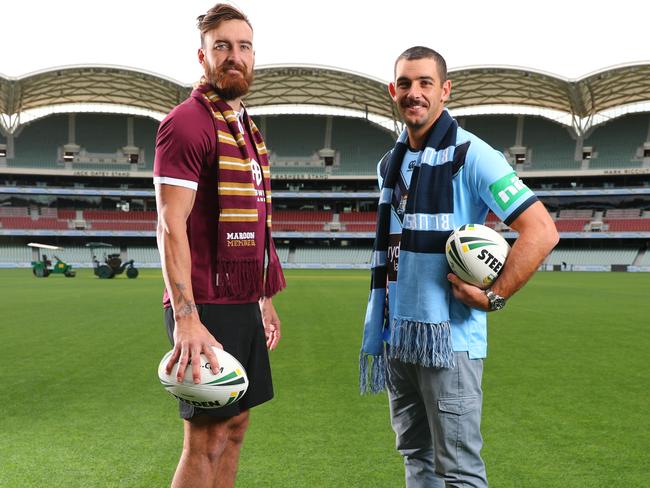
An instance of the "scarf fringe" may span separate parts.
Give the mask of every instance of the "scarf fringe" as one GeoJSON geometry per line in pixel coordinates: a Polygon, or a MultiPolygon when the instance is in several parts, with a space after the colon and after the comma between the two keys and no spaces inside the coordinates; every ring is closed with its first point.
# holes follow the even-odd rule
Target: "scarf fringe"
{"type": "Polygon", "coordinates": [[[360,385],[360,394],[372,393],[375,394],[385,390],[386,384],[386,360],[383,354],[378,356],[369,355],[362,352],[361,351],[359,359],[360,385]]]}
{"type": "Polygon", "coordinates": [[[216,271],[217,269],[215,293],[218,298],[234,298],[234,299],[251,297],[252,292],[261,296],[262,286],[262,270],[257,259],[241,259],[237,260],[217,260],[216,271]]]}
{"type": "Polygon", "coordinates": [[[433,368],[451,368],[455,366],[450,322],[428,323],[397,319],[394,323],[390,339],[389,358],[433,368]]]}

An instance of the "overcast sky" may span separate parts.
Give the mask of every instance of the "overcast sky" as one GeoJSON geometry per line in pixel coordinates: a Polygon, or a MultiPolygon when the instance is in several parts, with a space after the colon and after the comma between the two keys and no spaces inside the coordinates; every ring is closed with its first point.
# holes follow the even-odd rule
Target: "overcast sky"
{"type": "MultiPolygon", "coordinates": [[[[403,50],[413,45],[423,44],[438,50],[447,60],[449,68],[487,64],[522,66],[570,78],[578,78],[597,70],[625,63],[650,61],[649,19],[650,3],[646,0],[618,0],[614,2],[505,0],[497,1],[466,0],[462,2],[429,0],[358,1],[352,0],[299,1],[277,0],[238,0],[235,4],[248,14],[255,30],[256,66],[305,63],[331,66],[356,71],[387,81],[391,78],[393,61],[403,50]]],[[[185,83],[193,83],[202,73],[195,57],[199,42],[194,19],[214,4],[215,0],[112,0],[99,2],[95,0],[2,0],[0,6],[0,31],[3,45],[0,49],[0,74],[13,77],[58,66],[81,64],[106,64],[132,67],[154,72],[185,83]]]]}

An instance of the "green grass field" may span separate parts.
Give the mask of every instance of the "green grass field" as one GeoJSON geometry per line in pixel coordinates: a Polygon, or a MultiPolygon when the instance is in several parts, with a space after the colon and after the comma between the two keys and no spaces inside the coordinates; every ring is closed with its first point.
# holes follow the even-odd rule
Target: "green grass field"
{"type": "MultiPolygon", "coordinates": [[[[56,276],[37,280],[26,270],[0,270],[0,336],[2,381],[0,387],[0,488],[47,487],[168,487],[181,448],[182,428],[174,401],[157,383],[156,364],[169,346],[163,329],[160,302],[162,283],[159,270],[143,270],[137,280],[98,280],[90,270],[80,270],[74,280],[56,276]]],[[[648,487],[650,458],[650,369],[647,352],[650,345],[650,274],[611,273],[541,273],[498,314],[491,315],[489,356],[485,363],[483,429],[488,476],[493,487],[551,488],[648,487]]],[[[283,340],[272,356],[276,398],[254,410],[240,465],[238,487],[348,487],[389,488],[403,486],[402,462],[394,447],[385,395],[359,397],[357,387],[358,351],[369,279],[366,271],[288,271],[288,289],[274,300],[283,323],[283,340]]]]}

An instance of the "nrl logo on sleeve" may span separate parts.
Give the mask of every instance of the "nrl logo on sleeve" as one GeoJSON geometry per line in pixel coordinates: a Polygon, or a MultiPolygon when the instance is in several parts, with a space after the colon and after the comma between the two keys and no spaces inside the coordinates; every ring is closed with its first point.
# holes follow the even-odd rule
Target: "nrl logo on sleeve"
{"type": "Polygon", "coordinates": [[[506,210],[524,194],[530,190],[528,188],[519,178],[514,171],[491,184],[489,188],[494,199],[502,210],[506,210]]]}

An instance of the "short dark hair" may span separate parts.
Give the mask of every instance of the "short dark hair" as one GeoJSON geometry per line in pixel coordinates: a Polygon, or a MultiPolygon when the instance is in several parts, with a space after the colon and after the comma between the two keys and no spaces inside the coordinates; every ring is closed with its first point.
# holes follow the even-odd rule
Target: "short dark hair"
{"type": "Polygon", "coordinates": [[[252,30],[252,26],[247,16],[242,12],[233,6],[225,3],[217,3],[204,14],[197,17],[197,26],[200,31],[201,37],[201,44],[203,47],[204,41],[204,36],[206,32],[215,28],[222,22],[232,20],[241,20],[246,22],[252,30]]]}
{"type": "Polygon", "coordinates": [[[421,46],[414,46],[404,51],[395,61],[394,72],[396,75],[396,68],[399,61],[403,59],[407,60],[430,59],[434,59],[436,63],[438,74],[440,78],[440,82],[443,83],[447,80],[447,67],[445,59],[436,51],[427,47],[421,46]]]}

